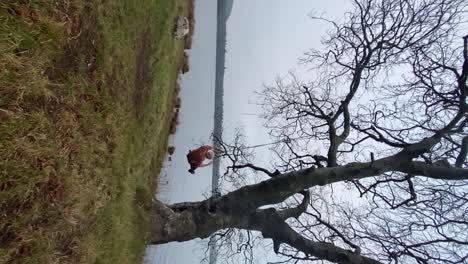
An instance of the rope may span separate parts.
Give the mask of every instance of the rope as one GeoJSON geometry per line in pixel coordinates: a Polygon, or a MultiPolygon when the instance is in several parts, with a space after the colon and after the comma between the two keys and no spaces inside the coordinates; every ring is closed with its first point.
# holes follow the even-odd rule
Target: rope
{"type": "Polygon", "coordinates": [[[286,138],[286,139],[274,142],[261,144],[258,145],[248,146],[240,149],[245,149],[256,148],[265,146],[272,145],[280,143],[290,143],[291,141],[291,139],[290,138],[286,138]]]}

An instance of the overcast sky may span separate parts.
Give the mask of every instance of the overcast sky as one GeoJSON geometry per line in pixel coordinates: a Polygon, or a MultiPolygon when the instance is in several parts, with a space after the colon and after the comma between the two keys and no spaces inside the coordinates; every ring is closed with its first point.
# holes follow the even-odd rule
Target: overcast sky
{"type": "MultiPolygon", "coordinates": [[[[341,19],[346,6],[350,6],[349,1],[337,0],[318,1],[304,0],[285,1],[281,0],[234,0],[233,10],[227,26],[227,48],[225,82],[225,125],[226,131],[232,131],[234,127],[240,126],[244,127],[249,145],[255,145],[263,143],[268,140],[266,132],[261,125],[262,121],[252,114],[258,114],[262,110],[255,104],[259,101],[254,91],[260,91],[264,84],[272,84],[277,76],[285,76],[290,71],[297,71],[298,59],[309,48],[320,48],[320,41],[326,31],[326,23],[310,19],[309,13],[323,14],[327,17],[341,19]]],[[[265,159],[269,159],[269,155],[264,155],[265,159]]]]}
{"type": "MultiPolygon", "coordinates": [[[[297,61],[303,52],[312,47],[316,48],[320,47],[320,39],[325,32],[325,25],[308,17],[311,12],[318,14],[325,12],[328,18],[341,18],[348,1],[338,0],[317,1],[305,0],[234,0],[234,4],[227,28],[227,46],[224,101],[224,123],[226,136],[236,127],[243,126],[247,139],[247,144],[254,145],[268,142],[266,131],[261,127],[262,122],[254,116],[244,114],[259,114],[260,110],[256,103],[255,91],[261,90],[263,84],[272,83],[277,75],[283,76],[297,67],[297,61]]],[[[190,52],[190,71],[181,77],[181,94],[182,98],[181,121],[173,141],[176,151],[171,161],[167,161],[161,176],[162,183],[158,196],[166,202],[174,202],[200,200],[211,187],[211,168],[201,168],[194,176],[187,173],[188,167],[185,156],[189,149],[193,149],[202,144],[209,143],[209,137],[213,128],[216,28],[216,0],[196,0],[196,22],[193,46],[190,52]]],[[[199,263],[199,250],[196,250],[196,241],[181,243],[173,243],[157,247],[151,247],[147,252],[146,264],[183,264],[199,263]]],[[[266,259],[258,262],[265,263],[266,259]]]]}

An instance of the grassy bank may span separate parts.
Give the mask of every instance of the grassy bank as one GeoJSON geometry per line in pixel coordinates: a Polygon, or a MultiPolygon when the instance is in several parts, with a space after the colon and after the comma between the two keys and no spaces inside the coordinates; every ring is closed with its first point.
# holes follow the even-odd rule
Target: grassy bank
{"type": "Polygon", "coordinates": [[[144,249],[144,220],[143,205],[151,199],[155,186],[155,178],[165,151],[178,68],[183,52],[183,43],[172,39],[171,34],[175,15],[187,12],[187,1],[149,0],[90,1],[68,0],[59,1],[45,0],[0,2],[0,263],[139,263],[144,249]]]}

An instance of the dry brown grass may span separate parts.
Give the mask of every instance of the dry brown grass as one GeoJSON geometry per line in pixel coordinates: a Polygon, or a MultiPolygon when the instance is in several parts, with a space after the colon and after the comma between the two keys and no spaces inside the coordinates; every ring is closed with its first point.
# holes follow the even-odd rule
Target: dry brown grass
{"type": "Polygon", "coordinates": [[[175,147],[173,146],[169,146],[168,149],[168,153],[169,155],[173,155],[175,152],[175,147]]]}
{"type": "Polygon", "coordinates": [[[177,110],[173,112],[172,118],[170,124],[170,129],[169,127],[170,133],[171,134],[175,134],[177,129],[177,127],[179,124],[179,111],[177,110]]]}
{"type": "Polygon", "coordinates": [[[195,0],[189,0],[188,3],[188,15],[187,17],[189,21],[189,35],[188,33],[185,37],[184,48],[187,49],[191,49],[192,46],[193,36],[195,28],[195,0]]]}
{"type": "Polygon", "coordinates": [[[180,86],[179,82],[177,82],[175,88],[175,94],[178,95],[179,95],[180,91],[180,86]]]}
{"type": "Polygon", "coordinates": [[[181,64],[181,72],[184,73],[188,72],[190,70],[189,61],[189,57],[187,53],[185,52],[184,52],[181,64]]]}
{"type": "Polygon", "coordinates": [[[178,94],[175,95],[178,97],[175,97],[174,102],[174,108],[176,108],[177,112],[178,110],[181,106],[181,99],[178,94]]]}
{"type": "Polygon", "coordinates": [[[183,47],[172,40],[168,21],[176,17],[179,5],[185,11],[185,1],[142,0],[137,2],[129,0],[110,1],[48,0],[20,1],[0,1],[0,248],[0,263],[139,263],[145,244],[144,220],[141,205],[152,198],[155,185],[155,176],[168,147],[163,139],[168,137],[176,80],[183,47]],[[156,47],[135,43],[135,38],[148,26],[152,36],[168,36],[154,41],[156,47]],[[138,73],[138,49],[142,47],[154,68],[145,69],[144,75],[138,73]],[[142,88],[134,79],[148,81],[143,96],[134,96],[136,88],[142,88]],[[139,113],[139,119],[135,119],[135,112],[139,113]],[[130,98],[137,98],[138,105],[130,98]]]}
{"type": "MultiPolygon", "coordinates": [[[[174,94],[172,105],[172,115],[170,124],[169,129],[169,133],[171,134],[175,134],[177,129],[177,127],[179,124],[179,113],[181,106],[181,99],[179,95],[180,89],[178,84],[177,84],[175,89],[174,94]]],[[[168,152],[171,154],[173,154],[169,152],[171,151],[168,152]]]]}
{"type": "MultiPolygon", "coordinates": [[[[92,177],[83,177],[83,171],[92,167],[87,151],[100,152],[99,163],[106,163],[108,156],[106,151],[92,146],[86,142],[95,141],[105,132],[103,126],[96,121],[83,124],[89,113],[83,110],[81,116],[77,114],[83,108],[91,107],[91,103],[86,101],[78,103],[67,97],[63,82],[51,80],[47,73],[54,63],[52,58],[58,58],[68,42],[65,32],[73,32],[72,23],[63,18],[63,10],[47,1],[36,1],[37,6],[11,1],[0,5],[0,51],[0,110],[3,114],[0,126],[0,211],[0,263],[58,263],[57,258],[79,254],[77,242],[69,239],[82,232],[87,220],[76,216],[89,213],[86,206],[92,199],[97,205],[107,198],[95,194],[93,189],[103,183],[92,177]],[[69,192],[76,183],[82,187],[82,193],[69,192]]],[[[77,13],[81,8],[80,4],[70,1],[77,13]]],[[[78,86],[85,80],[77,79],[75,84],[78,86]]],[[[106,109],[98,108],[98,115],[106,109]]]]}

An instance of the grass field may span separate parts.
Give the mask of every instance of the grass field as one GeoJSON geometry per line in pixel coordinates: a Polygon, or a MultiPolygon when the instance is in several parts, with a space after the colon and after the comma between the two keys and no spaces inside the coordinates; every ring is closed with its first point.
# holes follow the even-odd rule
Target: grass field
{"type": "Polygon", "coordinates": [[[155,189],[155,177],[165,153],[177,76],[184,44],[171,38],[175,15],[188,13],[187,0],[118,0],[112,1],[82,0],[11,0],[0,2],[0,263],[140,263],[145,244],[145,222],[144,205],[150,201],[155,189]]]}

